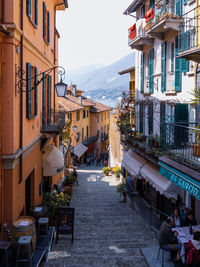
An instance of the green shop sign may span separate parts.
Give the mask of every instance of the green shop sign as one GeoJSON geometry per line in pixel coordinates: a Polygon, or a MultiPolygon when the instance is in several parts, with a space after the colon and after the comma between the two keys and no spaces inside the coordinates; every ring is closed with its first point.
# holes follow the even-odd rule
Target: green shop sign
{"type": "Polygon", "coordinates": [[[200,182],[197,181],[187,175],[184,174],[177,170],[162,162],[160,162],[159,165],[161,166],[160,169],[160,174],[166,177],[166,178],[174,183],[197,198],[198,199],[200,199],[200,182]]]}

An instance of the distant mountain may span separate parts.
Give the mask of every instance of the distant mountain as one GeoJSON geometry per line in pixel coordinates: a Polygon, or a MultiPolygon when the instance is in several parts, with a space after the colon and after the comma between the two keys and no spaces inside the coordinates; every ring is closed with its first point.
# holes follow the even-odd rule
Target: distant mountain
{"type": "Polygon", "coordinates": [[[129,87],[129,83],[130,75],[128,74],[123,75],[119,75],[118,72],[127,68],[131,67],[135,65],[135,53],[130,53],[132,54],[127,55],[111,64],[107,66],[98,65],[85,67],[72,71],[66,75],[71,78],[67,83],[73,82],[71,83],[77,84],[77,87],[85,91],[85,96],[88,96],[95,100],[99,101],[106,104],[114,105],[117,101],[120,96],[122,91],[127,91],[129,87]]]}

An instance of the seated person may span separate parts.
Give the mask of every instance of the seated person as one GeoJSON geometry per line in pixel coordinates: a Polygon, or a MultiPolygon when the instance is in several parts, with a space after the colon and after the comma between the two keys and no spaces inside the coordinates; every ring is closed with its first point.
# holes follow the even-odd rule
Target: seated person
{"type": "Polygon", "coordinates": [[[178,245],[177,238],[178,232],[174,231],[174,233],[171,228],[174,226],[174,222],[173,218],[169,217],[168,216],[167,220],[162,223],[160,229],[160,233],[158,241],[160,246],[163,250],[170,251],[173,259],[175,255],[176,257],[177,255],[176,259],[178,260],[180,259],[179,254],[181,249],[181,245],[179,243],[178,245]]]}
{"type": "Polygon", "coordinates": [[[184,226],[192,226],[197,225],[197,222],[195,218],[194,217],[192,212],[188,212],[187,215],[187,216],[184,222],[184,226]]]}
{"type": "Polygon", "coordinates": [[[186,260],[186,264],[196,264],[200,263],[200,232],[196,231],[198,232],[194,232],[193,239],[188,241],[190,242],[187,245],[187,251],[186,260]]]}
{"type": "Polygon", "coordinates": [[[184,223],[182,217],[180,213],[180,211],[176,206],[173,210],[173,213],[171,217],[173,218],[174,222],[174,227],[180,227],[184,226],[184,223]]]}

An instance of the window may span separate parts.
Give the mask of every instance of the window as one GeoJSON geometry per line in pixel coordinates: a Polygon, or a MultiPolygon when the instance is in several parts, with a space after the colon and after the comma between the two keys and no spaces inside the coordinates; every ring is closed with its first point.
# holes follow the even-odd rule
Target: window
{"type": "Polygon", "coordinates": [[[97,115],[97,123],[99,123],[99,115],[97,115]]]}
{"type": "Polygon", "coordinates": [[[83,118],[86,118],[86,112],[87,111],[83,110],[83,118]]]}
{"type": "Polygon", "coordinates": [[[145,14],[145,5],[143,5],[141,9],[141,18],[144,18],[145,14]]]}
{"type": "Polygon", "coordinates": [[[87,126],[86,130],[87,128],[87,139],[89,136],[89,127],[87,126]]]}
{"type": "Polygon", "coordinates": [[[80,132],[78,132],[75,137],[76,139],[77,144],[80,140],[80,132]]]}
{"type": "Polygon", "coordinates": [[[35,85],[37,82],[37,77],[38,71],[36,67],[31,66],[31,64],[30,63],[26,63],[26,85],[27,83],[26,90],[26,116],[29,120],[38,114],[38,89],[35,85]],[[36,77],[32,79],[31,79],[32,77],[36,77]]]}
{"type": "Polygon", "coordinates": [[[82,128],[82,140],[84,140],[84,128],[82,128]]]}
{"type": "Polygon", "coordinates": [[[76,120],[79,121],[80,119],[80,111],[76,111],[76,120]]]}
{"type": "Polygon", "coordinates": [[[43,78],[42,91],[42,124],[45,125],[49,125],[51,122],[51,109],[52,91],[52,79],[51,75],[49,75],[43,74],[43,78]]]}
{"type": "Polygon", "coordinates": [[[26,12],[28,16],[35,25],[38,26],[38,0],[26,0],[26,12]]]}
{"type": "Polygon", "coordinates": [[[175,48],[174,47],[174,43],[172,43],[171,46],[171,72],[174,72],[174,52],[175,48]]]}
{"type": "Polygon", "coordinates": [[[87,119],[89,116],[89,111],[87,109],[87,119]]]}
{"type": "Polygon", "coordinates": [[[44,40],[48,42],[49,44],[50,40],[50,15],[49,11],[47,11],[45,2],[43,2],[43,36],[44,40]]]}

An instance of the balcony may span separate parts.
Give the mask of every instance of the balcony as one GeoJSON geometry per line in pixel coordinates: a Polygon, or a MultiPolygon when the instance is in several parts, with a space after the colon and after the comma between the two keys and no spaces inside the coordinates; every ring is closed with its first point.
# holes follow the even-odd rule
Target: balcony
{"type": "Polygon", "coordinates": [[[96,132],[98,133],[94,136],[91,136],[87,138],[87,139],[82,141],[83,145],[87,146],[91,144],[92,143],[97,141],[99,137],[99,131],[96,132]]]}
{"type": "Polygon", "coordinates": [[[151,37],[157,38],[161,40],[164,40],[166,32],[171,30],[177,32],[179,31],[179,25],[181,21],[179,15],[177,15],[178,13],[178,9],[176,13],[175,2],[174,0],[166,2],[167,1],[161,0],[152,8],[145,14],[146,21],[147,23],[145,27],[146,33],[147,34],[151,37]]]}
{"type": "Polygon", "coordinates": [[[132,27],[128,29],[128,45],[133,49],[135,49],[141,51],[143,50],[143,47],[144,45],[149,46],[153,46],[153,41],[154,39],[146,35],[146,32],[144,28],[145,23],[145,19],[139,19],[132,27]]]}
{"type": "Polygon", "coordinates": [[[167,157],[168,157],[193,169],[199,171],[200,165],[200,125],[193,123],[184,124],[166,123],[164,127],[163,136],[162,141],[163,139],[163,147],[166,152],[167,157]]]}
{"type": "Polygon", "coordinates": [[[200,20],[199,22],[200,17],[197,12],[199,8],[199,6],[184,14],[182,17],[183,22],[180,27],[179,36],[178,40],[179,40],[178,44],[179,50],[178,57],[180,58],[184,58],[187,60],[192,60],[198,63],[200,63],[200,38],[199,34],[200,20]]]}
{"type": "Polygon", "coordinates": [[[59,134],[65,126],[66,125],[65,118],[65,111],[61,111],[49,110],[51,111],[47,112],[41,114],[42,120],[41,134],[42,133],[55,134],[59,134]]]}

